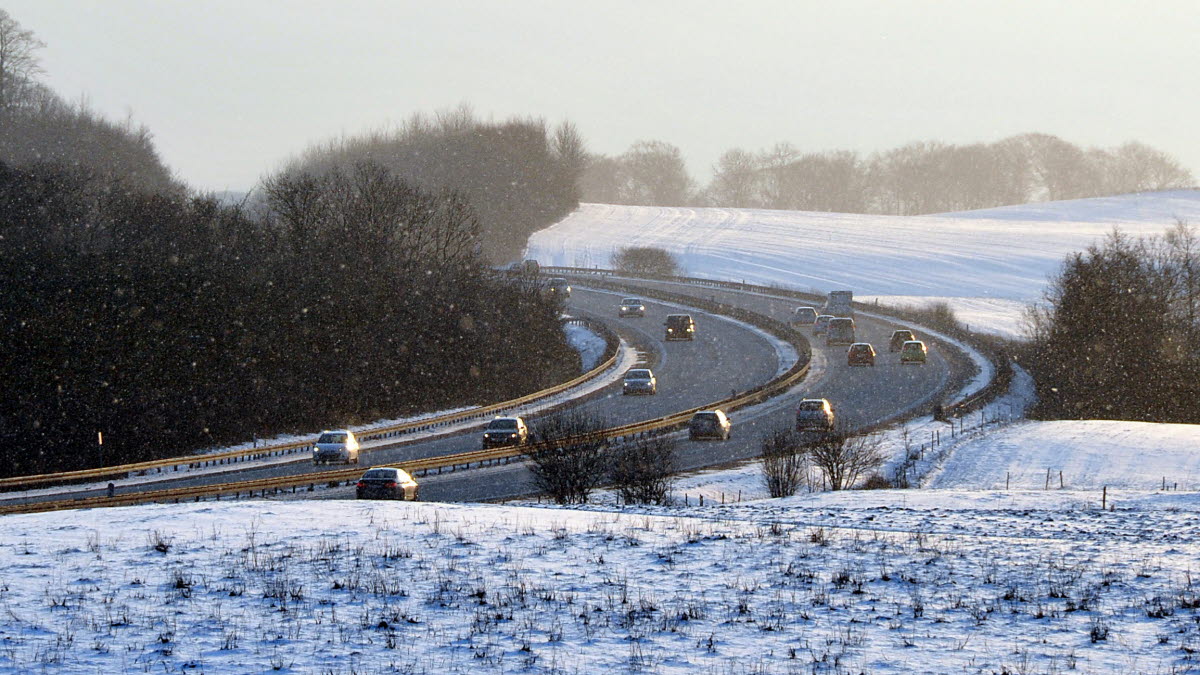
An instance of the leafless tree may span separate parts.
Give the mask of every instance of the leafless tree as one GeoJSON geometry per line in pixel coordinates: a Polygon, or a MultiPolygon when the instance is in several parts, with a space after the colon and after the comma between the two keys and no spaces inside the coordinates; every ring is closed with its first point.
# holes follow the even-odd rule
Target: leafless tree
{"type": "Polygon", "coordinates": [[[843,424],[839,424],[834,430],[821,436],[807,445],[807,449],[815,466],[823,472],[831,490],[847,489],[853,486],[861,476],[880,467],[886,459],[883,449],[883,441],[879,435],[856,433],[843,424]]]}
{"type": "Polygon", "coordinates": [[[597,433],[610,425],[605,419],[576,411],[569,411],[537,421],[531,430],[530,447],[524,454],[532,461],[530,469],[536,486],[560,504],[584,503],[593,490],[606,478],[607,452],[609,441],[597,433]]]}
{"type": "Polygon", "coordinates": [[[771,497],[776,498],[793,496],[806,481],[811,464],[809,455],[797,434],[789,429],[782,429],[765,436],[762,441],[762,460],[761,469],[764,482],[771,497]]]}
{"type": "Polygon", "coordinates": [[[551,138],[551,149],[557,158],[573,181],[577,181],[588,161],[588,156],[583,138],[576,125],[569,121],[563,121],[555,129],[551,138]]]}
{"type": "Polygon", "coordinates": [[[775,209],[795,208],[788,203],[789,196],[792,191],[786,177],[788,167],[799,157],[800,152],[789,143],[775,143],[772,148],[759,154],[758,163],[762,170],[761,201],[765,207],[775,209]]]}
{"type": "Polygon", "coordinates": [[[663,436],[652,436],[621,445],[610,456],[610,480],[625,503],[646,504],[666,504],[669,499],[674,473],[676,469],[674,441],[663,436]]]}
{"type": "Polygon", "coordinates": [[[0,8],[0,113],[12,106],[15,99],[14,93],[31,81],[33,77],[42,71],[34,52],[46,46],[31,31],[21,28],[20,24],[4,10],[0,8]]]}
{"type": "Polygon", "coordinates": [[[682,206],[690,203],[695,183],[688,173],[679,148],[663,141],[638,141],[621,158],[626,170],[621,203],[637,205],[682,206]]]}
{"type": "Polygon", "coordinates": [[[706,192],[706,197],[713,205],[740,208],[760,206],[757,197],[759,191],[757,187],[760,171],[756,157],[747,151],[735,148],[724,152],[714,167],[714,176],[706,192]]]}

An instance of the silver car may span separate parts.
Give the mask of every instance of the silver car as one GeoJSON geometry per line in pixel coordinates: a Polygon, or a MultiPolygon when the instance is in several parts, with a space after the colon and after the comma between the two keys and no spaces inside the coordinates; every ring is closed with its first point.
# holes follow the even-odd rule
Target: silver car
{"type": "Polygon", "coordinates": [[[344,429],[323,431],[312,448],[314,464],[327,464],[333,462],[352,464],[358,464],[360,451],[359,443],[352,431],[344,429]]]}
{"type": "Polygon", "coordinates": [[[638,368],[627,370],[623,380],[623,395],[636,394],[647,394],[651,395],[656,394],[656,378],[650,369],[638,368]]]}
{"type": "Polygon", "coordinates": [[[790,321],[794,325],[812,325],[815,321],[819,313],[815,308],[807,306],[796,307],[790,321]]]}
{"type": "Polygon", "coordinates": [[[830,321],[835,318],[833,315],[827,315],[823,314],[817,316],[814,321],[812,331],[812,335],[824,335],[828,328],[830,321]]]}
{"type": "Polygon", "coordinates": [[[802,399],[798,405],[796,412],[796,431],[829,431],[833,429],[835,424],[835,416],[830,403],[827,399],[802,399]]]}
{"type": "Polygon", "coordinates": [[[619,317],[625,317],[629,316],[644,317],[646,309],[644,304],[639,298],[625,298],[621,300],[619,308],[619,317]]]}

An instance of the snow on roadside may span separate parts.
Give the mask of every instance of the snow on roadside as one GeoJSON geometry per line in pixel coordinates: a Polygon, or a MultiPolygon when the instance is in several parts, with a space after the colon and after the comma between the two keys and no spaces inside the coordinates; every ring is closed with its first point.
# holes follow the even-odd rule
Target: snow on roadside
{"type": "Polygon", "coordinates": [[[603,357],[607,344],[603,337],[590,330],[585,326],[577,324],[564,324],[564,330],[569,344],[580,353],[583,372],[588,372],[597,366],[603,357]]]}

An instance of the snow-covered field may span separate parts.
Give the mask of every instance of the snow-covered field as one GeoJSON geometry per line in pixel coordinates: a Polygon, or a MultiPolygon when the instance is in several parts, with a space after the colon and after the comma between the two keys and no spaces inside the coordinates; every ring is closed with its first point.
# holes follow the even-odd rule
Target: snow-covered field
{"type": "Polygon", "coordinates": [[[1198,666],[1200,589],[1196,575],[1200,504],[1194,493],[1108,493],[1116,511],[1101,510],[1095,492],[914,490],[817,494],[764,502],[625,512],[503,506],[311,501],[186,504],[5,517],[0,527],[0,673],[577,673],[610,672],[687,673],[1184,673],[1198,666]]]}
{"type": "Polygon", "coordinates": [[[544,264],[606,268],[614,251],[627,246],[657,246],[671,251],[679,258],[685,275],[748,282],[822,292],[838,288],[852,289],[857,297],[908,296],[911,303],[933,298],[948,300],[972,326],[1014,336],[1019,335],[1020,309],[1040,298],[1048,278],[1057,272],[1064,257],[1103,237],[1116,225],[1132,236],[1158,235],[1179,219],[1200,224],[1200,190],[1173,191],[1008,207],[965,213],[910,217],[743,209],[646,207],[586,204],[560,222],[531,236],[526,255],[544,264]]]}

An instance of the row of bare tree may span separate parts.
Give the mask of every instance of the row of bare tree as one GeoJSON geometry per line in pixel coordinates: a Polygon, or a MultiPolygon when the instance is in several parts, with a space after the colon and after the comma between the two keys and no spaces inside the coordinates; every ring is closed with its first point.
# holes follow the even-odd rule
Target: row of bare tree
{"type": "Polygon", "coordinates": [[[1195,183],[1192,174],[1167,154],[1135,141],[1110,149],[1084,149],[1049,134],[1029,133],[986,144],[955,145],[938,142],[920,142],[864,157],[849,151],[805,153],[785,142],[758,153],[735,148],[724,153],[713,168],[712,182],[698,190],[677,147],[660,141],[640,141],[618,157],[590,156],[580,179],[582,201],[639,205],[737,207],[909,215],[977,209],[1005,205],[1187,187],[1195,183]]]}

